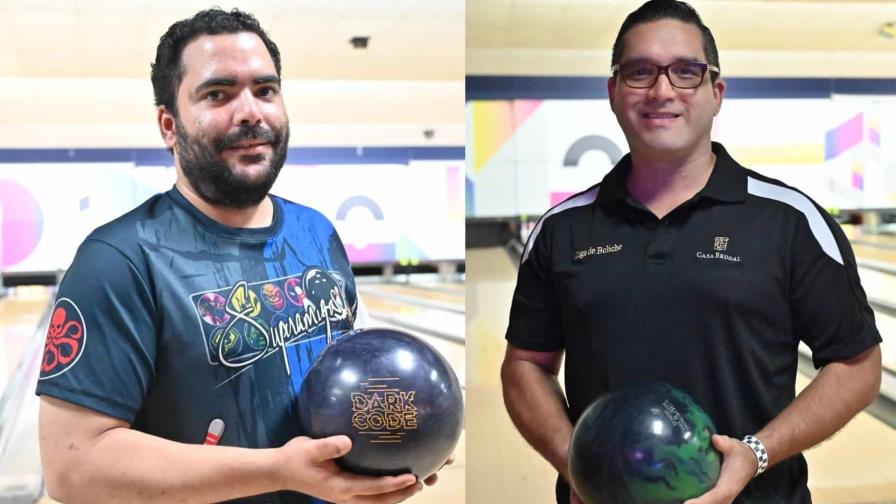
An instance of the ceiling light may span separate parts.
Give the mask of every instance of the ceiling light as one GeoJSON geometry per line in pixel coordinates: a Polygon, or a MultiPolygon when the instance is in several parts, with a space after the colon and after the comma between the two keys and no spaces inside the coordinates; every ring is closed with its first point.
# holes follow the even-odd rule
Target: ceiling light
{"type": "Polygon", "coordinates": [[[355,49],[365,49],[368,47],[370,36],[354,36],[349,41],[355,49]]]}

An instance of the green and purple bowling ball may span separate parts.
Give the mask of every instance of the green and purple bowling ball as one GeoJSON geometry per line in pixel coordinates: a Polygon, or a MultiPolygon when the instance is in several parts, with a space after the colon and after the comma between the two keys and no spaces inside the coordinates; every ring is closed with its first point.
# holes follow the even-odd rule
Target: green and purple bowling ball
{"type": "Polygon", "coordinates": [[[570,446],[569,470],[574,490],[586,504],[678,504],[687,499],[698,497],[713,487],[719,478],[721,457],[711,444],[711,437],[716,431],[711,419],[688,394],[665,383],[656,383],[631,388],[602,396],[589,406],[576,423],[570,446]]]}

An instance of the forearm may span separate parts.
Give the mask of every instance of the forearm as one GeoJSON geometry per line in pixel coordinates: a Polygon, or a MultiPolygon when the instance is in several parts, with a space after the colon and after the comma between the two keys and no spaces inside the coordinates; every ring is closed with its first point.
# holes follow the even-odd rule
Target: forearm
{"type": "Polygon", "coordinates": [[[502,379],[505,405],[512,420],[521,434],[533,448],[541,454],[568,482],[568,449],[573,427],[567,415],[565,398],[556,376],[546,372],[535,364],[524,361],[505,362],[502,368],[502,379]]]}
{"type": "Polygon", "coordinates": [[[764,444],[768,453],[770,466],[817,444],[831,436],[871,402],[876,396],[881,385],[880,348],[876,346],[848,362],[837,362],[826,365],[788,407],[756,435],[764,444]]]}
{"type": "Polygon", "coordinates": [[[71,467],[47,482],[52,496],[67,503],[135,502],[209,503],[277,490],[277,458],[275,449],[254,449],[182,444],[126,428],[116,428],[108,431],[81,447],[73,443],[68,447],[81,453],[72,460],[71,467]]]}

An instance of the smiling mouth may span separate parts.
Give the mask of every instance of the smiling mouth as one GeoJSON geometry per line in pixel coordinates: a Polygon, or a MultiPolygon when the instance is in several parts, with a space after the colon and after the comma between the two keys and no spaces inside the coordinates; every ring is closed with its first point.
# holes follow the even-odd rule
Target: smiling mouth
{"type": "Polygon", "coordinates": [[[240,144],[234,145],[226,148],[226,150],[259,150],[265,146],[269,146],[270,144],[266,142],[254,142],[256,143],[240,144]]]}
{"type": "Polygon", "coordinates": [[[642,118],[650,120],[659,120],[674,119],[680,117],[680,114],[670,113],[642,113],[642,118]]]}

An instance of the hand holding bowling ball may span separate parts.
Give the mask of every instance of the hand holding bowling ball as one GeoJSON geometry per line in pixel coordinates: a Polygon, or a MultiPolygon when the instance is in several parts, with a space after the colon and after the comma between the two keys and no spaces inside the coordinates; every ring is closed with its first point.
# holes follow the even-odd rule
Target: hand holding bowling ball
{"type": "Polygon", "coordinates": [[[720,472],[720,459],[710,440],[716,430],[710,418],[687,394],[667,384],[660,383],[641,386],[602,396],[588,407],[579,419],[574,429],[569,450],[569,474],[575,491],[585,504],[671,504],[699,496],[714,487],[720,472]]]}
{"type": "Polygon", "coordinates": [[[686,501],[682,504],[730,504],[737,497],[750,481],[758,468],[758,462],[755,455],[746,444],[737,439],[722,435],[714,435],[712,439],[713,446],[722,454],[722,465],[718,482],[711,490],[697,498],[686,501]]]}
{"type": "Polygon", "coordinates": [[[450,366],[438,352],[419,339],[406,333],[388,329],[368,329],[350,333],[336,340],[321,352],[305,377],[298,398],[299,427],[302,434],[314,438],[342,435],[348,436],[353,444],[351,450],[335,462],[345,470],[360,474],[381,476],[412,473],[420,480],[434,473],[448,461],[460,436],[463,420],[463,402],[459,383],[450,366]]]}
{"type": "Polygon", "coordinates": [[[306,437],[295,437],[276,451],[279,458],[273,465],[278,488],[288,489],[335,503],[356,502],[366,502],[395,503],[401,502],[423,489],[423,485],[410,474],[377,477],[357,475],[342,471],[333,460],[346,454],[351,448],[351,441],[343,435],[314,440],[306,437]]]}

